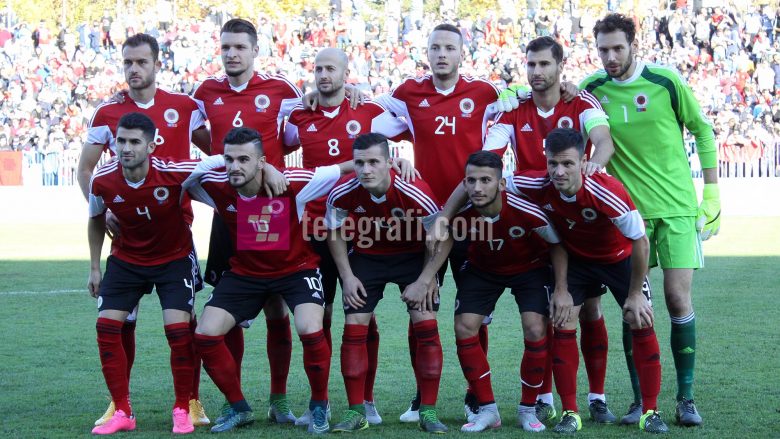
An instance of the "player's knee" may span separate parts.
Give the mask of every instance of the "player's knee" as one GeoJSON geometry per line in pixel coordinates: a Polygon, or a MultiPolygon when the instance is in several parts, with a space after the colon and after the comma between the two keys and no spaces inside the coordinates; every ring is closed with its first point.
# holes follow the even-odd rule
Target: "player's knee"
{"type": "Polygon", "coordinates": [[[266,319],[277,319],[284,318],[287,314],[287,307],[285,302],[281,296],[276,294],[268,298],[263,308],[263,310],[266,316],[266,319]]]}
{"type": "Polygon", "coordinates": [[[534,322],[528,325],[523,324],[523,330],[524,338],[530,341],[538,341],[542,339],[546,336],[546,323],[541,318],[538,322],[534,322]]]}
{"type": "Polygon", "coordinates": [[[480,323],[474,324],[466,319],[460,318],[456,316],[454,324],[454,329],[457,339],[463,339],[473,337],[477,335],[479,330],[480,323]]]}
{"type": "Polygon", "coordinates": [[[665,292],[665,299],[667,307],[671,316],[686,316],[692,312],[692,304],[690,294],[690,292],[676,289],[670,289],[665,292]]]}
{"type": "Polygon", "coordinates": [[[600,319],[602,315],[601,308],[601,302],[599,298],[595,298],[593,299],[589,299],[585,301],[580,311],[579,316],[580,321],[594,321],[600,319]]]}

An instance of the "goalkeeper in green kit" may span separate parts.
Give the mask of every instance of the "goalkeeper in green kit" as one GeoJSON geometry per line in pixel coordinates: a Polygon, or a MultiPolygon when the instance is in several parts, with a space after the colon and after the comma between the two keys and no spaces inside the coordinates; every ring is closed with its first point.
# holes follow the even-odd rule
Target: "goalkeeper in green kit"
{"type": "MultiPolygon", "coordinates": [[[[650,267],[660,265],[664,274],[664,294],[671,321],[671,346],[677,374],[677,396],[676,419],[679,424],[687,426],[701,425],[702,420],[694,404],[692,389],[696,347],[695,316],[692,305],[691,292],[693,271],[703,266],[700,241],[718,234],[720,223],[720,200],[717,182],[717,151],[712,128],[689,87],[675,70],[636,59],[637,44],[635,23],[621,14],[611,14],[596,23],[593,30],[599,55],[604,68],[586,78],[579,86],[597,97],[608,116],[615,152],[607,166],[608,171],[624,184],[642,215],[650,243],[650,267]],[[703,170],[704,182],[703,201],[699,204],[691,175],[683,138],[683,126],[695,136],[697,151],[703,170]]],[[[643,412],[637,375],[633,365],[630,330],[624,322],[623,342],[634,393],[634,402],[620,422],[624,424],[637,424],[643,412]]],[[[498,105],[506,110],[516,106],[515,94],[522,95],[511,88],[502,92],[498,105]]],[[[585,302],[582,313],[592,316],[600,314],[599,297],[585,302]]]]}
{"type": "MultiPolygon", "coordinates": [[[[625,185],[643,217],[650,242],[650,267],[660,265],[664,274],[664,294],[671,321],[671,343],[678,383],[676,415],[677,422],[685,426],[700,425],[702,420],[695,407],[692,393],[696,345],[695,316],[692,305],[691,292],[693,270],[702,267],[703,261],[700,242],[718,233],[720,222],[720,200],[717,182],[717,154],[712,127],[702,112],[692,91],[676,71],[636,59],[637,42],[635,25],[632,19],[619,14],[611,14],[596,23],[594,30],[598,52],[604,68],[585,79],[579,86],[597,96],[610,120],[610,127],[616,151],[607,169],[625,185]],[[698,204],[683,139],[683,125],[694,135],[704,177],[703,201],[698,204]]],[[[638,382],[631,358],[630,331],[623,330],[624,344],[636,400],[620,423],[638,423],[641,413],[638,382]]]]}

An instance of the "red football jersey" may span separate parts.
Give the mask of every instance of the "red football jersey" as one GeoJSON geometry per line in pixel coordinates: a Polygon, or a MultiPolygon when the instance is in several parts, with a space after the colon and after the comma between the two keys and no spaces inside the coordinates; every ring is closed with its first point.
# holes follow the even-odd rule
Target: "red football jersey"
{"type": "Polygon", "coordinates": [[[90,185],[89,208],[90,217],[99,216],[109,208],[118,219],[120,224],[120,232],[118,237],[112,241],[111,254],[124,261],[138,265],[149,266],[164,264],[187,256],[192,250],[192,237],[189,225],[185,219],[185,210],[181,203],[183,190],[182,184],[195,168],[197,161],[168,161],[152,156],[148,174],[142,182],[134,184],[127,181],[122,172],[122,167],[119,161],[111,161],[100,167],[94,174],[90,185]]]}
{"type": "MultiPolygon", "coordinates": [[[[388,137],[394,137],[407,130],[406,124],[386,111],[381,105],[370,101],[352,110],[349,101],[345,99],[339,107],[318,107],[316,111],[307,110],[301,105],[297,105],[291,113],[284,129],[284,144],[289,147],[301,146],[304,169],[341,163],[352,159],[352,144],[359,135],[373,132],[380,133],[388,137]]],[[[311,202],[307,207],[307,212],[315,218],[324,216],[325,210],[325,198],[311,202]]]]}
{"type": "Polygon", "coordinates": [[[230,260],[231,271],[239,275],[263,278],[279,278],[302,270],[318,268],[319,258],[305,237],[301,221],[306,203],[328,193],[340,178],[340,172],[337,166],[320,167],[315,170],[295,169],[281,169],[290,184],[285,192],[278,197],[271,198],[257,211],[246,212],[242,206],[250,206],[258,197],[250,199],[241,196],[229,183],[222,156],[212,156],[202,161],[184,185],[195,199],[214,207],[229,229],[233,239],[234,253],[230,260]],[[282,240],[268,238],[267,250],[259,249],[263,244],[247,249],[256,243],[241,239],[242,228],[246,227],[247,221],[256,223],[258,217],[262,227],[254,231],[265,234],[283,236],[282,240]],[[272,211],[264,211],[269,206],[279,206],[272,211]]]}
{"type": "Polygon", "coordinates": [[[465,164],[469,155],[481,149],[487,130],[487,124],[495,114],[487,107],[497,99],[498,91],[492,84],[486,81],[461,75],[455,86],[449,90],[437,90],[429,74],[421,78],[408,79],[388,95],[378,96],[377,101],[395,115],[405,119],[413,136],[415,159],[415,167],[426,180],[439,200],[446,200],[463,177],[465,164]]]}
{"type": "Polygon", "coordinates": [[[140,112],[150,117],[157,127],[155,138],[156,147],[153,155],[159,157],[168,157],[177,160],[185,160],[190,159],[190,153],[191,133],[205,125],[205,119],[194,100],[185,94],[168,92],[158,88],[152,101],[146,104],[139,104],[126,95],[123,103],[108,102],[98,106],[89,124],[87,142],[93,144],[102,145],[114,155],[115,151],[115,141],[117,124],[122,116],[130,112],[140,112]]]}
{"type": "MultiPolygon", "coordinates": [[[[597,98],[588,92],[583,90],[569,103],[561,99],[555,107],[548,112],[544,112],[537,107],[532,99],[525,100],[517,109],[508,112],[499,114],[497,122],[491,127],[485,141],[484,149],[494,151],[503,156],[507,144],[511,144],[515,154],[517,171],[530,170],[545,170],[547,165],[544,153],[544,141],[551,130],[558,128],[569,128],[580,131],[585,139],[589,138],[585,128],[588,122],[601,118],[606,121],[607,117],[602,108],[597,98]]],[[[590,142],[585,149],[590,154],[590,142]]]]}
{"type": "Polygon", "coordinates": [[[243,87],[235,88],[231,87],[226,75],[207,79],[195,90],[193,97],[208,119],[211,130],[211,154],[223,154],[224,149],[223,139],[233,127],[247,126],[257,130],[261,135],[266,161],[280,170],[284,165],[281,132],[285,118],[300,100],[301,94],[297,87],[282,76],[256,73],[243,87]]]}
{"type": "Polygon", "coordinates": [[[469,237],[468,258],[469,264],[483,271],[500,275],[513,275],[529,271],[549,264],[548,243],[555,244],[561,242],[555,229],[545,213],[532,202],[519,196],[502,192],[502,207],[500,213],[494,218],[484,217],[470,204],[451,221],[454,236],[469,237]]]}
{"type": "Polygon", "coordinates": [[[545,172],[537,171],[524,171],[511,178],[507,178],[507,191],[511,193],[522,193],[530,198],[545,210],[555,226],[567,251],[575,257],[598,263],[608,264],[618,262],[632,254],[632,240],[641,238],[645,233],[644,222],[624,187],[617,179],[604,173],[597,173],[590,177],[584,177],[584,184],[574,196],[567,198],[555,188],[545,172]]]}
{"type": "Polygon", "coordinates": [[[407,184],[391,170],[392,182],[386,194],[380,198],[375,197],[362,186],[357,178],[353,178],[335,187],[328,197],[326,219],[327,227],[332,230],[340,228],[346,240],[352,240],[354,251],[365,254],[384,255],[424,252],[425,230],[435,218],[440,208],[429,186],[421,178],[407,184]]]}

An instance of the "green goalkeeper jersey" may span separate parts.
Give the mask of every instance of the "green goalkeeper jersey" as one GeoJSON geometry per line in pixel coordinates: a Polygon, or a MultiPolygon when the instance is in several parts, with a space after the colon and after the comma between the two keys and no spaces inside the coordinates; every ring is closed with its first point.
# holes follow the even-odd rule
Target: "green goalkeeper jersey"
{"type": "Polygon", "coordinates": [[[579,85],[596,96],[609,117],[609,125],[616,151],[608,165],[608,171],[623,182],[643,217],[647,219],[678,216],[696,216],[698,204],[683,138],[684,126],[696,137],[697,151],[703,168],[717,167],[717,153],[711,124],[703,114],[692,91],[676,71],[666,67],[639,61],[633,76],[623,81],[609,77],[602,69],[588,77],[579,85]]]}

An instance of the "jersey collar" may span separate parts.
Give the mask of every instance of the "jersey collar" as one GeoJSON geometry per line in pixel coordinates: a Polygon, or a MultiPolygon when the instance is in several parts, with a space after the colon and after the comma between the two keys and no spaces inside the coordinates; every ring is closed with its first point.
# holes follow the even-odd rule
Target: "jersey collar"
{"type": "Polygon", "coordinates": [[[631,77],[625,80],[619,80],[612,77],[612,81],[619,85],[626,85],[631,83],[638,79],[641,75],[646,65],[644,61],[638,60],[635,70],[631,77]]]}

